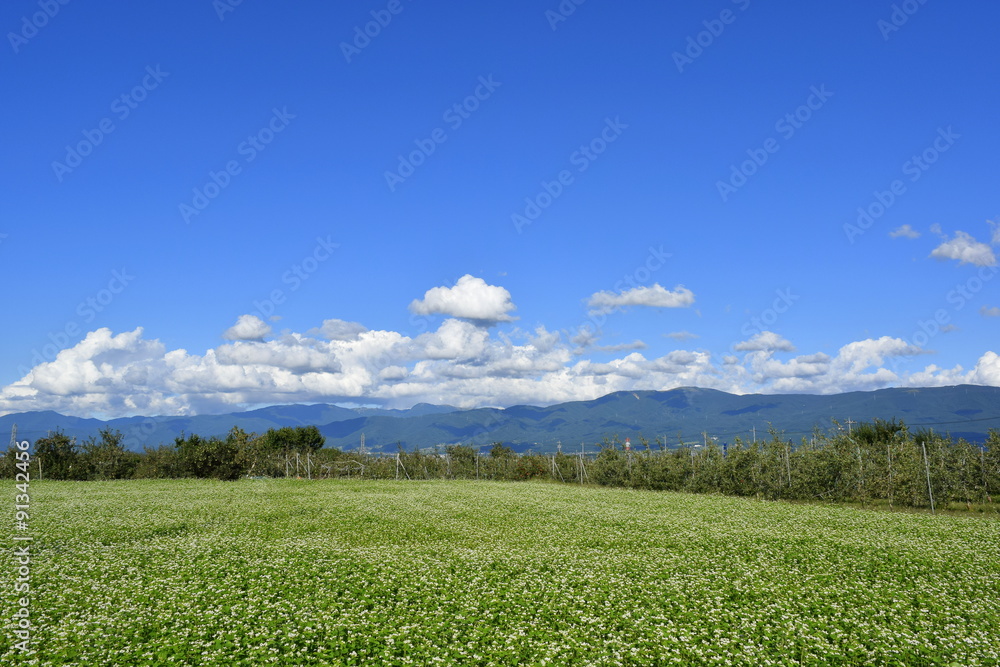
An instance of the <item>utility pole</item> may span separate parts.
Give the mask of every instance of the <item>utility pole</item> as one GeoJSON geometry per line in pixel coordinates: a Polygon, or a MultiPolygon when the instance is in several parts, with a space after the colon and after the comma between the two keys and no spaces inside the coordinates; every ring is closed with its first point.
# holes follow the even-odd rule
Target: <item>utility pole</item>
{"type": "Polygon", "coordinates": [[[848,426],[849,432],[849,437],[851,436],[852,432],[852,425],[857,422],[851,421],[853,420],[849,417],[847,421],[846,422],[848,426]]]}

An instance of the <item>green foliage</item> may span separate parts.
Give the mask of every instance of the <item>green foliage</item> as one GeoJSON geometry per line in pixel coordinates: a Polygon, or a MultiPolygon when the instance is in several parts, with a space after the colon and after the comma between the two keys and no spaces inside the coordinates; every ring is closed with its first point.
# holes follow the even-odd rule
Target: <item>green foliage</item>
{"type": "Polygon", "coordinates": [[[74,479],[101,480],[122,479],[131,477],[138,464],[139,456],[135,453],[126,450],[123,445],[124,436],[120,431],[107,427],[99,431],[99,437],[92,436],[83,443],[79,458],[81,469],[79,476],[74,475],[74,479]]]}
{"type": "Polygon", "coordinates": [[[82,469],[80,463],[80,452],[74,440],[58,430],[34,441],[34,455],[40,462],[42,479],[64,480],[75,479],[74,473],[79,474],[82,469]]]}
{"type": "Polygon", "coordinates": [[[323,447],[325,440],[316,426],[307,426],[305,427],[284,427],[277,429],[270,429],[258,439],[258,445],[263,452],[295,452],[316,451],[323,447]]]}
{"type": "Polygon", "coordinates": [[[490,456],[493,458],[510,458],[516,455],[513,449],[498,442],[492,444],[490,451],[490,456]]]}
{"type": "Polygon", "coordinates": [[[224,440],[216,437],[206,439],[196,435],[192,435],[187,438],[176,438],[175,445],[180,458],[182,471],[188,476],[226,480],[233,480],[239,478],[242,473],[242,467],[238,460],[239,451],[234,441],[228,438],[224,440]]]}
{"type": "Polygon", "coordinates": [[[186,472],[183,460],[175,444],[162,444],[155,448],[146,446],[135,470],[135,477],[141,479],[158,479],[177,478],[185,476],[186,472]]]}
{"type": "MultiPolygon", "coordinates": [[[[96,479],[201,477],[232,480],[241,477],[363,477],[369,479],[445,479],[524,480],[542,478],[572,483],[591,483],[614,487],[721,494],[772,499],[872,503],[916,507],[945,506],[952,504],[976,505],[992,503],[1000,492],[1000,431],[994,430],[983,447],[928,431],[910,432],[903,423],[877,421],[794,444],[773,428],[768,438],[750,444],[737,439],[724,451],[714,440],[704,437],[708,445],[654,450],[640,435],[638,448],[626,452],[617,436],[604,440],[595,456],[591,445],[588,454],[520,455],[502,442],[494,442],[487,457],[481,455],[479,446],[450,444],[428,451],[400,449],[397,457],[319,447],[324,440],[315,426],[271,430],[261,436],[234,427],[225,438],[190,435],[138,455],[124,450],[120,433],[106,428],[79,448],[61,432],[37,440],[33,463],[40,463],[43,479],[96,479]]],[[[12,451],[0,461],[0,476],[12,478],[15,470],[12,451]]]]}

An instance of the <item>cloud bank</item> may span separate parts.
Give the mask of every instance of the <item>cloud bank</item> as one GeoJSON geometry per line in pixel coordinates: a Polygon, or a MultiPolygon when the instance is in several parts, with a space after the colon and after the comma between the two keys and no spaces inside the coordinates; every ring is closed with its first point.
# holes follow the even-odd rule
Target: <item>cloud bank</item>
{"type": "MultiPolygon", "coordinates": [[[[0,390],[0,414],[49,409],[70,415],[106,417],[219,413],[271,404],[359,402],[403,409],[419,402],[449,404],[464,408],[586,400],[623,390],[665,390],[685,386],[707,387],[734,393],[833,393],[896,386],[935,386],[960,383],[1000,385],[1000,358],[992,350],[983,354],[972,369],[928,367],[910,374],[897,373],[898,364],[928,351],[899,338],[886,336],[849,342],[832,355],[819,351],[801,354],[790,340],[770,330],[733,344],[730,354],[718,357],[703,349],[677,349],[657,357],[643,340],[600,346],[601,333],[585,327],[573,332],[497,327],[512,320],[513,303],[507,290],[466,274],[452,287],[434,287],[409,306],[414,313],[445,316],[435,329],[412,337],[395,331],[371,329],[360,323],[330,317],[304,333],[285,331],[277,335],[261,318],[245,314],[220,335],[227,341],[202,352],[168,348],[141,327],[119,333],[101,327],[0,390]]],[[[672,292],[657,285],[620,292],[597,292],[588,305],[602,313],[623,306],[682,307],[694,302],[691,292],[680,286],[672,292]]],[[[698,337],[683,331],[663,333],[680,344],[698,337]]],[[[995,316],[995,308],[982,307],[984,316],[995,316]]]]}

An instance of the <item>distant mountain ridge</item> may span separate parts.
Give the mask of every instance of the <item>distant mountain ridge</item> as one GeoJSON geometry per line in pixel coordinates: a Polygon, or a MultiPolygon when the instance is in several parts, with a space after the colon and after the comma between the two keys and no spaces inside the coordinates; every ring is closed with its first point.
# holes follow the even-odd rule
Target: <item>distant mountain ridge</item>
{"type": "Polygon", "coordinates": [[[132,417],[104,421],[66,416],[50,411],[20,413],[0,417],[0,429],[7,433],[15,422],[21,438],[36,439],[57,428],[81,441],[107,426],[123,431],[129,449],[141,451],[143,447],[172,442],[180,434],[225,435],[234,425],[258,433],[285,426],[317,425],[327,440],[327,446],[356,450],[364,433],[366,448],[371,451],[394,451],[399,444],[408,449],[455,443],[481,445],[500,441],[519,451],[554,451],[560,441],[566,451],[575,451],[583,441],[589,448],[606,437],[631,438],[636,446],[640,435],[652,442],[665,440],[671,446],[715,437],[722,442],[766,436],[770,424],[796,442],[816,429],[827,433],[836,419],[843,425],[880,418],[904,421],[911,429],[930,428],[975,442],[985,441],[990,428],[1000,428],[1000,388],[968,385],[914,389],[897,388],[829,395],[785,394],[733,395],[718,390],[685,387],[666,391],[619,391],[593,400],[568,402],[545,407],[525,405],[502,408],[461,409],[420,403],[407,410],[376,408],[350,408],[328,404],[275,406],[223,415],[132,417]]]}

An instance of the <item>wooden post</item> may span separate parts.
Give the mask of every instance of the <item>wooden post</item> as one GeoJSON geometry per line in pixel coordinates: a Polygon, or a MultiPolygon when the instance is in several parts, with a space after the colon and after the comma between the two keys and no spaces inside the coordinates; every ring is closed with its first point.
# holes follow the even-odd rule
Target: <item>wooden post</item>
{"type": "Polygon", "coordinates": [[[889,487],[888,490],[888,498],[890,507],[892,506],[894,493],[893,494],[892,472],[891,443],[887,443],[887,456],[888,478],[889,487]]]}
{"type": "Polygon", "coordinates": [[[928,491],[932,512],[932,514],[935,513],[935,509],[929,472],[929,465],[925,443],[921,442],[922,451],[925,464],[925,469],[928,491]]]}
{"type": "Polygon", "coordinates": [[[859,460],[859,492],[863,493],[864,481],[864,475],[862,455],[860,449],[860,445],[856,443],[856,448],[859,460]]]}
{"type": "Polygon", "coordinates": [[[988,493],[987,484],[987,474],[985,460],[985,447],[980,445],[981,463],[981,467],[983,490],[984,495],[987,497],[992,504],[992,499],[988,493]]]}

